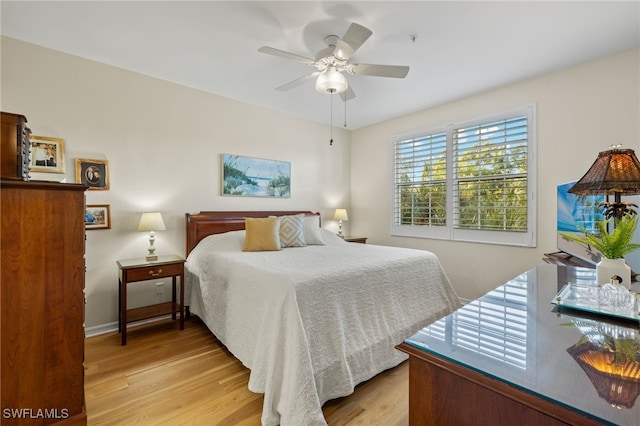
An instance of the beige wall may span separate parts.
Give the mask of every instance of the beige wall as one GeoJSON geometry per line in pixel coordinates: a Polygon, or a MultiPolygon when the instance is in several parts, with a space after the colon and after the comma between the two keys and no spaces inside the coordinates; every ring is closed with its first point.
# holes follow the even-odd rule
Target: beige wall
{"type": "MultiPolygon", "coordinates": [[[[427,249],[436,252],[460,297],[474,298],[541,261],[543,253],[555,251],[556,185],[581,177],[600,151],[617,142],[640,151],[640,53],[638,49],[509,86],[354,131],[334,128],[334,147],[327,146],[328,127],[275,112],[7,38],[2,38],[0,109],[26,115],[34,134],[63,138],[66,143],[66,179],[74,182],[73,158],[108,159],[111,169],[111,191],[88,191],[87,204],[111,204],[113,229],[87,232],[87,302],[86,324],[88,328],[112,327],[117,318],[117,259],[144,256],[148,242],[145,234],[135,232],[140,211],[158,210],[163,213],[168,230],[156,233],[157,252],[184,254],[184,213],[211,210],[307,209],[321,211],[325,227],[338,228],[330,219],[335,206],[350,208],[345,233],[367,236],[370,243],[427,249]],[[390,237],[391,163],[391,135],[473,117],[531,103],[537,103],[538,132],[538,245],[534,249],[397,237],[390,237]],[[292,198],[276,200],[219,196],[219,154],[237,154],[292,162],[292,198]]],[[[155,303],[152,285],[133,288],[134,304],[155,303]]]]}
{"type": "Polygon", "coordinates": [[[634,49],[626,52],[541,77],[508,86],[355,131],[352,136],[351,197],[350,225],[352,233],[369,237],[371,243],[426,249],[434,252],[438,255],[456,290],[461,297],[474,298],[540,262],[545,252],[553,252],[556,248],[556,185],[579,178],[584,174],[600,152],[615,144],[622,143],[624,147],[640,151],[639,109],[640,101],[640,50],[634,49]],[[391,138],[393,134],[469,119],[530,103],[537,103],[537,162],[538,166],[537,195],[537,228],[538,242],[536,248],[521,248],[390,236],[392,184],[391,171],[392,164],[391,138]],[[380,171],[371,175],[370,170],[380,171]]]}
{"type": "MultiPolygon", "coordinates": [[[[1,110],[25,115],[34,134],[65,139],[66,148],[66,182],[75,182],[74,158],[105,159],[109,161],[111,190],[107,191],[87,191],[87,204],[110,204],[112,214],[112,230],[88,230],[86,250],[86,327],[111,326],[117,321],[117,260],[145,256],[149,235],[136,232],[140,211],[161,211],[168,231],[155,233],[158,254],[185,254],[184,213],[205,210],[283,210],[306,209],[322,212],[324,226],[337,229],[337,223],[331,220],[334,207],[349,207],[350,132],[334,128],[334,145],[328,145],[329,127],[120,69],[3,37],[1,53],[1,110]],[[227,153],[292,162],[292,197],[287,199],[224,197],[220,195],[220,153],[227,153]]],[[[159,302],[152,283],[132,286],[132,303],[136,305],[159,302]]]]}

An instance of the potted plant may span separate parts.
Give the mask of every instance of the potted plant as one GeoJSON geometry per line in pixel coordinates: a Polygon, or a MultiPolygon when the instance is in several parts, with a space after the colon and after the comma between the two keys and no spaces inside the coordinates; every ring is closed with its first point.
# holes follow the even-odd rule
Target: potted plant
{"type": "Polygon", "coordinates": [[[589,233],[584,227],[578,227],[585,235],[579,235],[564,233],[560,233],[563,237],[576,242],[588,245],[598,250],[602,255],[601,261],[596,265],[598,285],[609,283],[613,275],[621,278],[620,283],[629,289],[631,282],[631,270],[624,260],[624,256],[640,248],[640,244],[633,243],[632,240],[638,219],[638,216],[631,212],[628,212],[620,218],[614,217],[597,223],[597,233],[589,233]],[[608,232],[607,228],[612,219],[614,222],[612,232],[608,232]]]}

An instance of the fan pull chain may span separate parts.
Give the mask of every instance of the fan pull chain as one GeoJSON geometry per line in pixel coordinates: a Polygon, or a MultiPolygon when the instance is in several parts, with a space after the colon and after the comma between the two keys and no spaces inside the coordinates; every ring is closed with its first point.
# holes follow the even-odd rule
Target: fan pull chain
{"type": "Polygon", "coordinates": [[[344,100],[344,126],[346,129],[347,125],[347,100],[345,95],[344,100]]]}
{"type": "Polygon", "coordinates": [[[330,93],[330,146],[334,145],[333,144],[333,139],[332,135],[333,127],[333,107],[332,109],[333,103],[333,95],[335,91],[335,89],[329,89],[330,93]]]}

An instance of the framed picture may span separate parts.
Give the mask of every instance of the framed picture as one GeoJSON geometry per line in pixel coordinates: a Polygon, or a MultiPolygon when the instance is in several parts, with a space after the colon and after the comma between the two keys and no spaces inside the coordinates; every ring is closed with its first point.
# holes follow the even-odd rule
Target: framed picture
{"type": "Polygon", "coordinates": [[[35,172],[58,173],[64,173],[64,140],[56,138],[32,135],[29,138],[31,147],[30,160],[30,170],[35,172]]]}
{"type": "Polygon", "coordinates": [[[100,229],[111,229],[110,205],[99,205],[86,205],[85,214],[85,227],[87,230],[100,229]]]}
{"type": "Polygon", "coordinates": [[[76,158],[75,161],[76,183],[80,183],[88,185],[90,190],[109,190],[109,179],[108,160],[100,160],[76,158]]]}
{"type": "Polygon", "coordinates": [[[291,163],[287,162],[246,157],[236,155],[222,154],[222,195],[285,198],[290,198],[290,191],[291,163]]]}

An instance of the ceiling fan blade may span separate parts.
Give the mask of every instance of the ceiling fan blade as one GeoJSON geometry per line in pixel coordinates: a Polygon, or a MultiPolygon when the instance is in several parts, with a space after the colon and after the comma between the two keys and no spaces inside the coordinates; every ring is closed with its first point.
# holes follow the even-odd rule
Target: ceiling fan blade
{"type": "Polygon", "coordinates": [[[356,23],[351,23],[351,24],[342,38],[337,42],[333,53],[336,58],[345,60],[349,59],[356,50],[372,35],[372,31],[356,23]]]}
{"type": "Polygon", "coordinates": [[[258,53],[259,52],[276,56],[297,61],[312,66],[316,63],[314,59],[295,54],[281,50],[266,46],[263,46],[258,49],[258,53]]]}
{"type": "Polygon", "coordinates": [[[352,88],[351,85],[349,85],[346,91],[340,93],[339,95],[342,101],[348,101],[356,97],[355,93],[352,88]]]}
{"type": "Polygon", "coordinates": [[[347,71],[352,74],[357,75],[378,76],[382,77],[405,78],[409,71],[409,66],[386,65],[366,64],[352,64],[348,66],[347,71]]]}
{"type": "Polygon", "coordinates": [[[320,74],[320,72],[313,72],[313,73],[303,76],[290,82],[276,88],[276,90],[281,91],[285,91],[293,88],[303,84],[308,81],[312,80],[320,74]]]}

